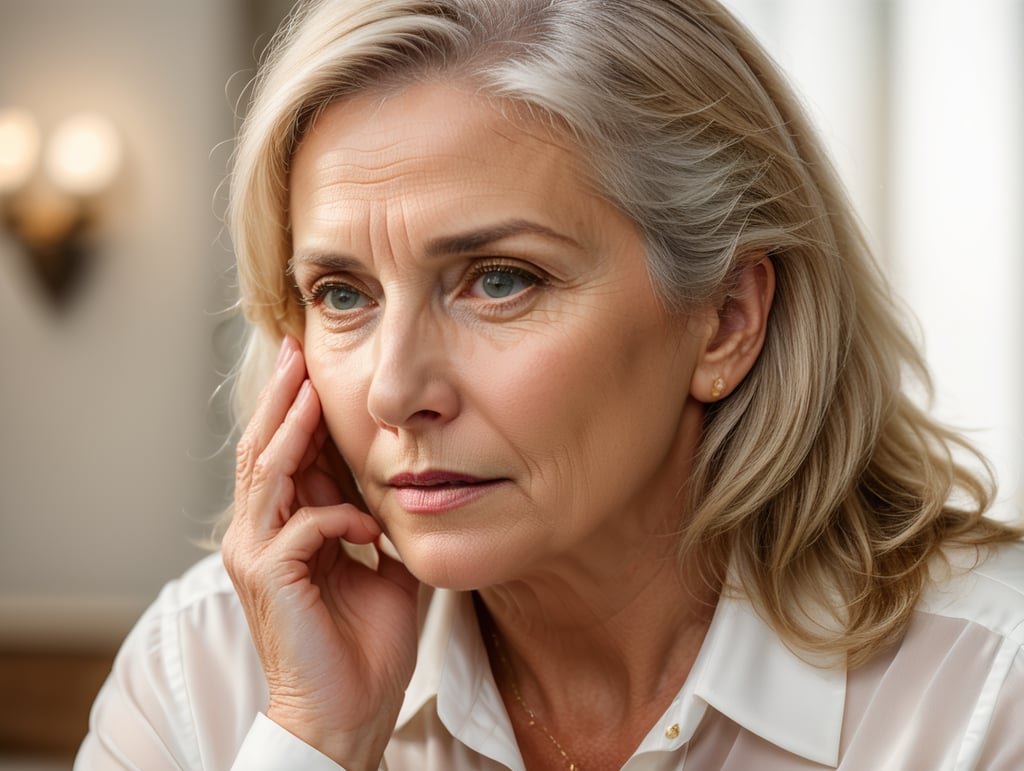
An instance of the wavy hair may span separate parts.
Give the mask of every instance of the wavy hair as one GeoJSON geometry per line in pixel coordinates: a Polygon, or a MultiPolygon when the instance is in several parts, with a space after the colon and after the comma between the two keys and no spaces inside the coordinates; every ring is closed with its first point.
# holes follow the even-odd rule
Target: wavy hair
{"type": "Polygon", "coordinates": [[[235,386],[236,420],[246,423],[283,334],[302,335],[303,319],[289,280],[288,176],[290,159],[307,126],[325,106],[351,95],[440,78],[470,82],[483,96],[512,101],[570,134],[586,161],[598,191],[634,221],[647,246],[647,269],[665,305],[679,314],[726,300],[734,273],[748,261],[770,255],[778,279],[764,349],[752,371],[730,396],[709,408],[680,537],[681,560],[698,555],[707,581],[720,585],[731,563],[737,585],[782,636],[803,649],[847,655],[854,666],[901,636],[927,577],[929,561],[948,544],[982,545],[1019,537],[1018,530],[983,517],[993,494],[990,474],[972,472],[953,456],[977,455],[965,441],[917,408],[904,392],[911,380],[930,390],[929,375],[880,274],[832,167],[783,77],[747,31],[713,0],[320,0],[301,5],[276,35],[257,80],[236,151],[229,209],[244,313],[251,323],[235,386]]]}

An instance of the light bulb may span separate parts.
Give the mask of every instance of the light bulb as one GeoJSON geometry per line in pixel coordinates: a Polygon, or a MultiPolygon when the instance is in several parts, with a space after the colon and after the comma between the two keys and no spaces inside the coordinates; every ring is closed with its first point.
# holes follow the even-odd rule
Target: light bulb
{"type": "Polygon", "coordinates": [[[50,139],[45,160],[47,173],[55,186],[66,193],[81,196],[93,195],[102,191],[109,185],[119,170],[121,162],[121,145],[118,133],[113,124],[103,116],[92,114],[81,114],[68,119],[58,126],[50,139]]]}
{"type": "Polygon", "coordinates": [[[33,173],[38,159],[40,143],[40,131],[34,118],[25,110],[11,108],[0,111],[0,195],[11,193],[23,187],[33,173]]]}

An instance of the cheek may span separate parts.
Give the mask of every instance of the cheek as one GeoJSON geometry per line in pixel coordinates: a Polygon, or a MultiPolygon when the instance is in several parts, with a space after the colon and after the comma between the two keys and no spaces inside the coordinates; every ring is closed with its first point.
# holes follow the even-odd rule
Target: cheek
{"type": "Polygon", "coordinates": [[[505,412],[503,429],[545,483],[554,483],[574,500],[589,497],[594,491],[614,484],[619,474],[634,468],[651,470],[670,448],[687,397],[694,356],[660,334],[660,327],[619,325],[612,329],[596,325],[529,352],[528,357],[498,374],[496,367],[490,375],[501,387],[511,408],[505,412]]]}
{"type": "Polygon", "coordinates": [[[599,433],[603,437],[609,421],[615,419],[609,406],[623,398],[621,368],[630,366],[623,358],[630,353],[605,336],[594,335],[575,329],[556,336],[533,338],[532,343],[511,349],[484,366],[479,366],[475,380],[477,392],[486,402],[491,421],[536,469],[546,474],[573,475],[567,465],[578,466],[587,462],[599,433]]]}
{"type": "Polygon", "coordinates": [[[574,403],[568,396],[590,379],[582,370],[588,366],[579,354],[582,347],[572,340],[545,339],[542,335],[524,338],[518,345],[502,351],[492,350],[468,363],[464,381],[472,386],[477,402],[484,405],[494,421],[501,424],[507,435],[529,437],[545,430],[555,430],[555,423],[564,423],[575,410],[569,409],[574,403]]]}
{"type": "Polygon", "coordinates": [[[357,476],[362,473],[368,449],[373,437],[374,428],[366,408],[366,389],[364,381],[351,365],[351,360],[347,357],[329,353],[320,353],[317,348],[307,349],[306,360],[309,377],[319,396],[324,421],[335,444],[357,476]]]}

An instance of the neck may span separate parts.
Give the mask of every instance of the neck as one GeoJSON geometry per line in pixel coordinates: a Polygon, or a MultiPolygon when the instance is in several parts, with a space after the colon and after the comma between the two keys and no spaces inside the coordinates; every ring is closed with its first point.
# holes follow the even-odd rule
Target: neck
{"type": "Polygon", "coordinates": [[[540,765],[556,759],[553,745],[570,756],[578,768],[620,767],[675,697],[689,673],[707,631],[718,595],[718,587],[708,587],[677,564],[672,538],[644,540],[667,545],[666,553],[643,553],[618,546],[618,559],[605,560],[600,571],[587,571],[581,564],[553,575],[541,576],[479,591],[478,613],[491,658],[491,666],[526,757],[532,745],[540,765]],[[618,727],[611,736],[607,726],[618,727]]]}
{"type": "Polygon", "coordinates": [[[682,570],[669,558],[653,559],[639,555],[628,560],[597,584],[585,576],[574,583],[562,576],[550,576],[484,589],[479,594],[494,632],[498,635],[525,689],[539,692],[555,707],[566,687],[576,683],[594,682],[594,673],[600,673],[601,687],[615,694],[611,701],[627,712],[637,701],[645,703],[663,685],[671,688],[673,697],[686,676],[707,631],[718,595],[718,588],[687,580],[682,570]]]}
{"type": "Polygon", "coordinates": [[[683,416],[677,447],[644,489],[624,497],[631,502],[569,550],[539,561],[514,580],[479,589],[478,615],[491,658],[491,665],[528,767],[602,769],[620,767],[672,702],[689,673],[710,624],[721,587],[707,585],[694,565],[681,565],[677,552],[678,534],[686,519],[680,507],[687,497],[676,481],[689,479],[689,466],[698,440],[702,410],[694,409],[683,416]],[[570,757],[568,762],[552,753],[553,745],[570,757]]]}

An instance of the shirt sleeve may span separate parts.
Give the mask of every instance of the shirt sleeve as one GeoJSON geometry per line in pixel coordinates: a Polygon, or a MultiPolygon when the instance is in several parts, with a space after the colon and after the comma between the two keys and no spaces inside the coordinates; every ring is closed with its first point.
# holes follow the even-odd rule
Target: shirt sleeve
{"type": "Polygon", "coordinates": [[[345,771],[342,767],[260,713],[254,721],[232,766],[232,771],[279,771],[283,769],[302,769],[306,771],[345,771]]]}
{"type": "Polygon", "coordinates": [[[101,769],[150,769],[154,771],[203,768],[185,696],[186,687],[178,661],[180,650],[176,634],[168,639],[165,631],[175,628],[173,624],[166,624],[159,601],[142,617],[123,644],[112,670],[94,702],[90,715],[89,732],[76,757],[73,771],[97,771],[101,769]]]}
{"type": "Polygon", "coordinates": [[[239,603],[216,554],[165,587],[157,601],[145,612],[122,645],[111,672],[97,696],[90,715],[89,732],[76,757],[73,771],[110,771],[114,769],[140,769],[144,771],[253,771],[291,769],[339,771],[340,766],[264,716],[267,700],[266,682],[239,603]]]}

